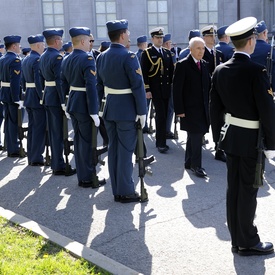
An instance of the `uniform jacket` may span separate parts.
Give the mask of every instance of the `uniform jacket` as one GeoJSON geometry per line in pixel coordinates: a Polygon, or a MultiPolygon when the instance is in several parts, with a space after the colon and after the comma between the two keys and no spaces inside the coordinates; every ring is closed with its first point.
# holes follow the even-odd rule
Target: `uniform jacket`
{"type": "Polygon", "coordinates": [[[7,53],[0,58],[0,81],[10,83],[10,87],[2,87],[1,89],[0,98],[2,102],[9,103],[17,102],[20,100],[21,88],[20,84],[21,78],[21,61],[19,57],[14,53],[8,51],[7,53]]]}
{"type": "Polygon", "coordinates": [[[204,133],[208,132],[209,128],[209,99],[210,81],[210,77],[206,63],[204,60],[201,60],[201,70],[198,69],[197,65],[194,60],[190,53],[187,57],[179,61],[176,65],[175,73],[173,83],[173,92],[174,106],[175,114],[185,114],[185,118],[181,118],[181,130],[187,131],[191,133],[204,133]]]}
{"type": "Polygon", "coordinates": [[[216,66],[224,62],[225,62],[224,55],[218,50],[216,50],[216,64],[215,66],[214,59],[214,55],[210,53],[208,49],[206,48],[205,47],[205,52],[203,58],[207,63],[208,67],[208,68],[210,75],[212,75],[216,66]]]}
{"type": "Polygon", "coordinates": [[[234,52],[234,51],[233,47],[227,44],[226,42],[221,41],[214,47],[218,50],[223,53],[224,57],[224,62],[228,60],[233,56],[234,52]]]}
{"type": "MultiPolygon", "coordinates": [[[[265,67],[253,62],[247,55],[239,53],[235,53],[232,59],[217,67],[213,76],[211,94],[210,112],[211,118],[211,124],[215,133],[219,128],[219,118],[226,113],[230,113],[233,117],[249,120],[261,121],[264,135],[266,149],[275,150],[275,106],[273,100],[273,94],[270,88],[269,82],[265,67]]],[[[249,129],[230,125],[227,131],[225,138],[221,143],[221,147],[227,153],[244,157],[255,157],[257,152],[256,150],[258,131],[257,129],[249,129]]],[[[217,135],[214,140],[218,140],[217,135]]]]}
{"type": "Polygon", "coordinates": [[[151,91],[153,98],[169,98],[171,94],[171,86],[173,77],[174,69],[173,61],[171,51],[162,47],[163,55],[158,52],[155,47],[150,47],[145,49],[141,56],[141,65],[142,71],[146,92],[151,91]]]}
{"type": "Polygon", "coordinates": [[[61,63],[63,58],[59,51],[53,48],[49,47],[48,47],[46,51],[41,55],[40,62],[40,73],[42,77],[43,82],[46,81],[55,81],[56,85],[56,86],[51,87],[51,86],[46,87],[44,90],[44,104],[47,106],[59,106],[64,103],[65,103],[65,95],[62,91],[61,86],[60,73],[61,67],[61,63]]]}
{"type": "Polygon", "coordinates": [[[135,53],[140,63],[141,59],[141,55],[143,51],[142,49],[138,49],[137,53],[136,51],[135,53]]]}
{"type": "Polygon", "coordinates": [[[61,79],[63,94],[69,94],[70,86],[86,88],[86,92],[84,91],[79,91],[71,90],[67,104],[67,111],[70,113],[95,114],[98,114],[98,99],[96,87],[96,82],[95,61],[92,55],[78,49],[74,49],[70,55],[63,59],[61,67],[61,79]]]}
{"type": "Polygon", "coordinates": [[[31,51],[29,55],[26,57],[22,63],[22,87],[25,92],[24,105],[25,107],[34,108],[45,108],[40,104],[40,100],[42,99],[42,87],[41,78],[39,72],[39,70],[40,54],[35,51],[31,51]],[[35,83],[36,88],[26,88],[26,83],[35,83]]]}
{"type": "Polygon", "coordinates": [[[103,117],[107,120],[132,121],[136,119],[136,115],[143,115],[147,113],[147,107],[143,80],[139,62],[136,56],[133,52],[129,52],[123,45],[115,43],[111,43],[110,48],[100,54],[97,59],[97,86],[99,94],[104,92],[104,86],[114,89],[131,89],[132,93],[130,94],[122,94],[118,95],[112,94],[108,94],[104,111],[103,117]]]}

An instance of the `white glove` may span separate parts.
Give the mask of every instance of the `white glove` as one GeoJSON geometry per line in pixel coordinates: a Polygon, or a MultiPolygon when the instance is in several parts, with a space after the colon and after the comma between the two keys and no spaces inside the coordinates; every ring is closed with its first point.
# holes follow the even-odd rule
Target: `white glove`
{"type": "Polygon", "coordinates": [[[146,115],[137,115],[136,118],[136,122],[140,119],[141,128],[143,129],[145,125],[146,119],[146,115]]]}
{"type": "Polygon", "coordinates": [[[275,157],[275,150],[264,150],[264,153],[267,159],[271,159],[275,157]]]}
{"type": "Polygon", "coordinates": [[[65,113],[66,111],[66,107],[64,103],[62,104],[61,105],[62,109],[65,113]]]}
{"type": "Polygon", "coordinates": [[[65,114],[68,120],[69,119],[70,121],[71,118],[69,113],[65,112],[65,114]]]}
{"type": "Polygon", "coordinates": [[[14,102],[19,105],[18,108],[19,109],[23,108],[24,106],[23,105],[23,101],[19,100],[21,101],[14,102]]]}
{"type": "Polygon", "coordinates": [[[93,114],[89,116],[93,119],[93,120],[95,124],[96,127],[99,127],[100,123],[99,116],[97,114],[93,114]]]}

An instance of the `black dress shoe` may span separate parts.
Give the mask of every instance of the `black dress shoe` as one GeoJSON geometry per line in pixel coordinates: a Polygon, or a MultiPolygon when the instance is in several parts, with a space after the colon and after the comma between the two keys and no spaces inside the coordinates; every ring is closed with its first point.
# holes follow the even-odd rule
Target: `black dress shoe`
{"type": "Polygon", "coordinates": [[[119,195],[114,195],[114,201],[116,202],[120,202],[121,196],[119,195]]]}
{"type": "Polygon", "coordinates": [[[231,252],[234,253],[238,253],[239,249],[239,247],[237,246],[232,246],[231,248],[231,252]]]}
{"type": "Polygon", "coordinates": [[[8,157],[15,158],[21,157],[20,156],[20,154],[18,153],[8,153],[8,157]]]}
{"type": "Polygon", "coordinates": [[[191,169],[191,165],[190,164],[186,164],[186,162],[184,166],[186,170],[187,169],[191,169]]]}
{"type": "Polygon", "coordinates": [[[221,162],[226,162],[226,156],[223,150],[217,150],[215,154],[215,159],[218,160],[223,161],[221,162]]]}
{"type": "Polygon", "coordinates": [[[43,166],[46,164],[43,162],[33,162],[29,164],[31,165],[29,166],[43,166]]]}
{"type": "Polygon", "coordinates": [[[97,180],[96,182],[92,181],[79,181],[78,186],[85,188],[90,188],[90,187],[94,189],[97,188],[98,188],[106,184],[106,180],[104,179],[102,180],[97,180]]]}
{"type": "Polygon", "coordinates": [[[196,168],[191,168],[192,172],[194,172],[196,176],[201,177],[202,177],[202,178],[207,176],[206,172],[205,172],[204,168],[198,167],[196,168]]]}
{"type": "Polygon", "coordinates": [[[121,195],[120,198],[119,202],[120,201],[122,203],[140,202],[140,197],[138,193],[136,191],[134,194],[130,195],[121,195]]]}
{"type": "Polygon", "coordinates": [[[57,175],[58,176],[60,175],[71,176],[75,174],[76,174],[76,169],[74,168],[68,168],[70,169],[65,170],[67,169],[61,170],[53,170],[53,175],[57,175]]]}
{"type": "Polygon", "coordinates": [[[2,145],[0,145],[0,150],[4,150],[4,146],[2,145]]]}
{"type": "Polygon", "coordinates": [[[157,148],[160,153],[164,153],[168,151],[170,149],[168,145],[163,146],[165,147],[157,147],[157,148]]]}
{"type": "Polygon", "coordinates": [[[266,255],[274,253],[274,251],[273,244],[269,242],[259,242],[256,246],[249,248],[245,248],[239,247],[239,249],[238,254],[242,256],[262,255],[266,255]]]}
{"type": "Polygon", "coordinates": [[[166,139],[174,139],[175,137],[173,133],[172,132],[168,132],[167,134],[166,132],[166,139]]]}

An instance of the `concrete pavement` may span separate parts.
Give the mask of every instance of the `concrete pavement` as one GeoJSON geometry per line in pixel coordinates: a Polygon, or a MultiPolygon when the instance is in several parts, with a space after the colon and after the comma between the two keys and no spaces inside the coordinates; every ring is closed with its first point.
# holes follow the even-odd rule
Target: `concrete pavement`
{"type": "MultiPolygon", "coordinates": [[[[26,159],[7,158],[5,152],[0,152],[0,204],[1,208],[0,215],[6,215],[12,218],[17,217],[24,220],[37,223],[42,232],[51,232],[57,240],[65,239],[68,244],[74,242],[79,252],[89,249],[90,260],[115,274],[134,274],[141,273],[146,275],[189,274],[233,274],[248,275],[275,274],[275,255],[244,257],[231,254],[230,238],[226,224],[225,207],[226,181],[226,168],[224,163],[214,160],[214,146],[210,134],[206,135],[210,143],[203,147],[203,165],[209,177],[205,179],[197,178],[192,172],[184,170],[185,133],[180,131],[178,140],[168,140],[169,150],[167,154],[161,154],[156,150],[154,136],[144,134],[149,154],[154,154],[157,160],[151,166],[154,175],[144,177],[149,198],[147,203],[122,204],[113,201],[107,165],[98,167],[99,175],[107,178],[107,185],[96,190],[79,188],[76,177],[52,176],[50,168],[44,167],[29,167],[26,159]],[[109,258],[111,263],[105,266],[109,258]],[[83,249],[78,247],[83,245],[83,249]]],[[[256,222],[262,241],[275,242],[275,193],[275,161],[269,161],[266,166],[266,183],[259,191],[256,222]]],[[[137,165],[134,167],[134,180],[138,182],[137,165]]],[[[70,162],[74,164],[73,155],[70,162]]],[[[139,183],[136,190],[139,191],[139,183]]]]}

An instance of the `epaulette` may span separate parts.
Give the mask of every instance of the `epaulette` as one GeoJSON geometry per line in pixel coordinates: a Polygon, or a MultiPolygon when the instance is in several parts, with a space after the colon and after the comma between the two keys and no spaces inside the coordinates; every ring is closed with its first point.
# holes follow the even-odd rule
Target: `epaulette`
{"type": "Polygon", "coordinates": [[[94,58],[92,56],[88,56],[88,60],[92,60],[94,58]]]}
{"type": "Polygon", "coordinates": [[[135,53],[131,54],[131,58],[135,58],[137,56],[134,54],[135,53]]]}
{"type": "Polygon", "coordinates": [[[63,58],[60,54],[57,58],[59,60],[63,58]]]}

